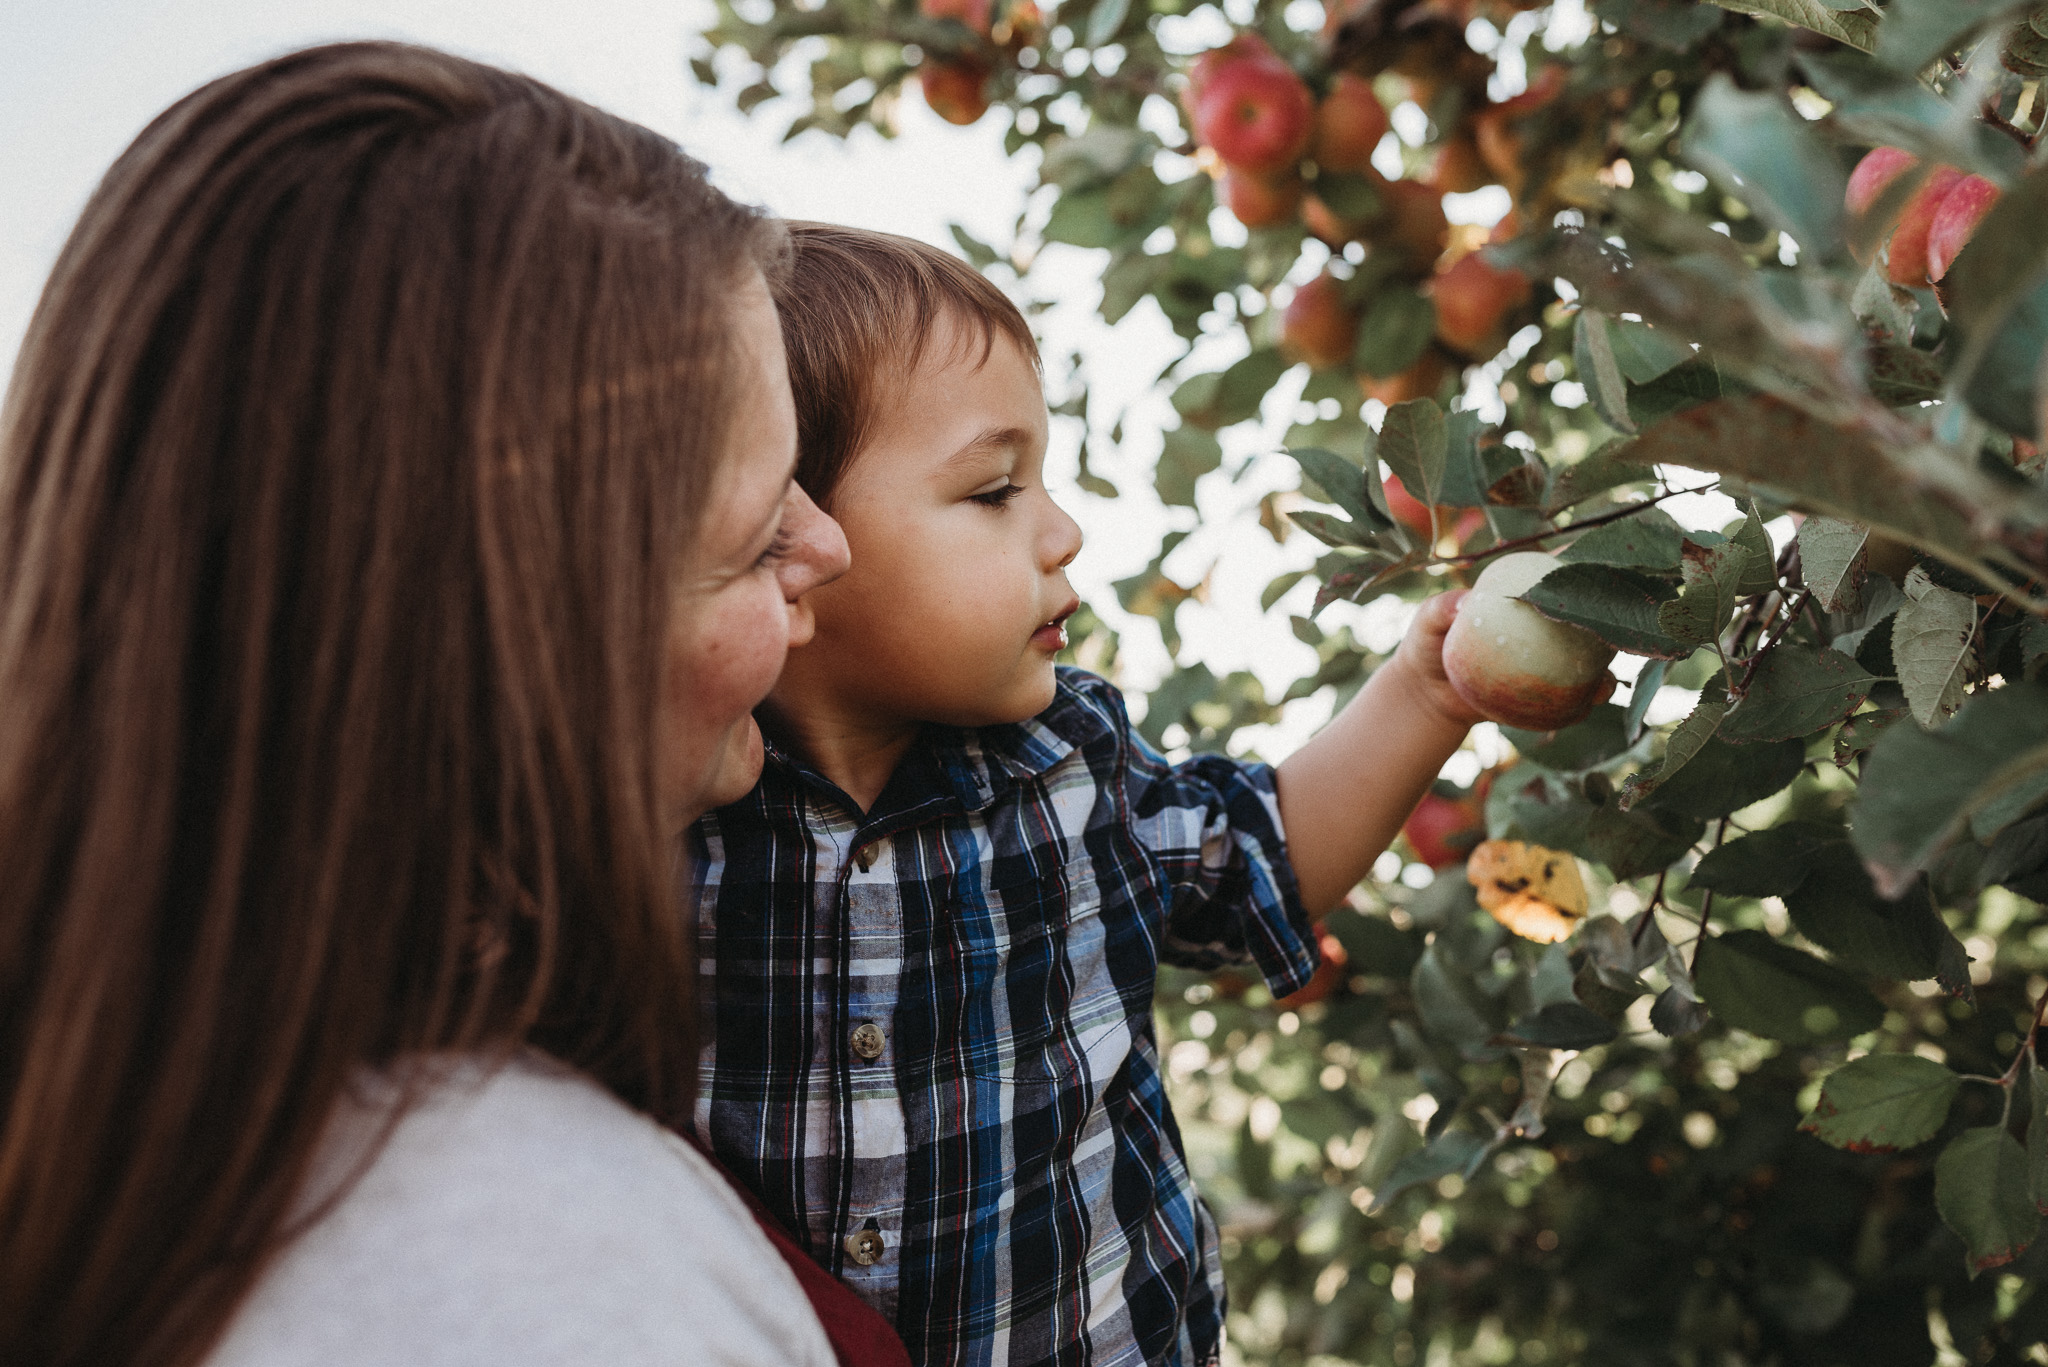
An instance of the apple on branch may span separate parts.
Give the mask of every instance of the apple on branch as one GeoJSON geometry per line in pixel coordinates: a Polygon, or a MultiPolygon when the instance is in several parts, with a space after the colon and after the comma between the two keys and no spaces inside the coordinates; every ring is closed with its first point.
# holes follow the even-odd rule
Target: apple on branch
{"type": "Polygon", "coordinates": [[[1315,108],[1311,93],[1296,73],[1261,43],[1254,49],[1240,40],[1222,51],[1231,53],[1191,75],[1190,89],[1193,96],[1193,129],[1197,142],[1212,149],[1228,168],[1268,176],[1299,162],[1313,132],[1315,108]]]}
{"type": "Polygon", "coordinates": [[[1559,566],[1555,558],[1538,550],[1506,554],[1489,563],[1463,601],[1444,641],[1442,661],[1452,689],[1474,709],[1495,722],[1525,730],[1553,731],[1582,720],[1614,687],[1606,668],[1616,652],[1589,630],[1548,618],[1520,597],[1559,566]]]}
{"type": "Polygon", "coordinates": [[[1331,171],[1361,173],[1370,168],[1372,155],[1390,127],[1389,116],[1368,81],[1352,72],[1339,72],[1332,80],[1329,91],[1317,106],[1312,154],[1319,167],[1331,171]]]}
{"type": "Polygon", "coordinates": [[[1321,370],[1349,364],[1356,342],[1360,316],[1343,298],[1342,283],[1326,272],[1298,287],[1283,313],[1280,343],[1283,351],[1321,370]]]}

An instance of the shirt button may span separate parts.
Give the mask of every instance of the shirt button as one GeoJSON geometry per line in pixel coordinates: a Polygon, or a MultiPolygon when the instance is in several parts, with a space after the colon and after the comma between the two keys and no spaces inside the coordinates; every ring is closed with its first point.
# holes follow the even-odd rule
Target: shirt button
{"type": "Polygon", "coordinates": [[[872,1022],[864,1022],[853,1030],[850,1039],[851,1050],[862,1059],[872,1061],[881,1055],[885,1046],[885,1037],[881,1029],[872,1022]]]}
{"type": "Polygon", "coordinates": [[[882,1256],[884,1249],[884,1236],[876,1229],[864,1229],[845,1237],[844,1247],[849,1257],[857,1264],[864,1267],[874,1265],[882,1256]]]}

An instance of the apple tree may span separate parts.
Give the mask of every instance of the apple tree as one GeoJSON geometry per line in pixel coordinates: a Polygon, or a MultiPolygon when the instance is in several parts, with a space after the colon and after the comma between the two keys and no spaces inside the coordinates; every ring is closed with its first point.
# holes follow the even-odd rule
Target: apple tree
{"type": "MultiPolygon", "coordinates": [[[[1162,1040],[1193,1161],[1224,1226],[1234,1355],[1262,1363],[2047,1362],[2048,958],[2048,426],[2048,6],[1987,0],[1639,0],[1291,0],[818,0],[786,6],[723,0],[696,71],[751,109],[797,111],[789,136],[888,130],[906,86],[952,121],[997,120],[1042,187],[1007,244],[956,234],[962,252],[1024,291],[1043,247],[1098,251],[1106,322],[1155,309],[1183,339],[1240,334],[1237,360],[1207,369],[1194,345],[1163,379],[1179,418],[1154,471],[1159,497],[1192,508],[1198,479],[1225,479],[1216,434],[1288,401],[1300,488],[1245,508],[1276,537],[1311,536],[1324,550],[1267,591],[1318,664],[1282,696],[1185,660],[1150,693],[1142,725],[1161,744],[1217,749],[1296,698],[1353,691],[1379,662],[1340,605],[1407,602],[1471,579],[1499,554],[1540,548],[1561,562],[1512,601],[1616,651],[1624,688],[1556,730],[1501,728],[1483,774],[1427,798],[1386,872],[1325,923],[1326,971],[1280,1003],[1235,978],[1171,975],[1161,988],[1162,1040]],[[1735,502],[1712,526],[1679,517],[1708,485],[1735,502]],[[1493,199],[1492,221],[1445,211],[1493,199]]],[[[1176,613],[1194,590],[1162,572],[1168,546],[1118,594],[1177,651],[1176,613]]],[[[1107,668],[1117,643],[1101,624],[1075,650],[1107,668]]],[[[1118,493],[1083,467],[1089,497],[1118,493]]]]}

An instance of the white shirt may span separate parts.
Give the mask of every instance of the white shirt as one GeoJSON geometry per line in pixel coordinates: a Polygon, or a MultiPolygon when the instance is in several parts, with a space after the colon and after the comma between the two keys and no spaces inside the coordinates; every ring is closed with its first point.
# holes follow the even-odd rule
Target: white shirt
{"type": "MultiPolygon", "coordinates": [[[[480,1064],[457,1061],[404,1118],[352,1188],[273,1262],[238,1312],[206,1367],[508,1367],[798,1364],[831,1367],[835,1357],[794,1276],[736,1194],[695,1150],[579,1073],[529,1052],[488,1074],[480,1064]]],[[[373,1100],[346,1102],[320,1151],[308,1205],[343,1181],[380,1125],[373,1100]]]]}

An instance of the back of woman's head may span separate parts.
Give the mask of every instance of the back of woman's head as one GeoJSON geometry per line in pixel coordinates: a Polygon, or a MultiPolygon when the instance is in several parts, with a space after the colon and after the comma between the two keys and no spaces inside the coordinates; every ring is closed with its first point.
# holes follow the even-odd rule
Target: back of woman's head
{"type": "Polygon", "coordinates": [[[715,468],[734,372],[721,340],[733,289],[780,250],[775,228],[720,196],[671,144],[531,81],[430,51],[368,43],[304,51],[208,85],[160,116],[112,168],[61,254],[17,362],[0,431],[0,1272],[0,1363],[178,1362],[201,1354],[276,1243],[328,1109],[353,1070],[413,1051],[544,1045],[656,1114],[679,1114],[691,1071],[687,954],[671,902],[652,764],[659,658],[679,566],[715,468]]]}

